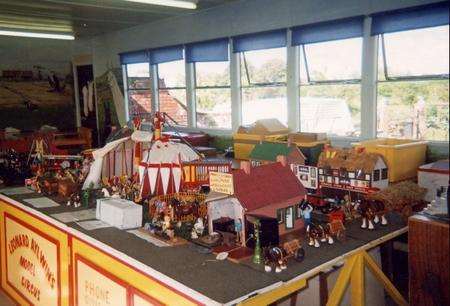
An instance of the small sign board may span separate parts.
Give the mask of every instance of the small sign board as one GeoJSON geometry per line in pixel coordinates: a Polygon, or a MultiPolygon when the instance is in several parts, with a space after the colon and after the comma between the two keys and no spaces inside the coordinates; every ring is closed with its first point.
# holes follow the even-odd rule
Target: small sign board
{"type": "Polygon", "coordinates": [[[209,175],[210,183],[210,187],[211,191],[213,191],[227,194],[232,195],[234,194],[233,179],[233,178],[232,174],[228,173],[214,172],[210,172],[209,175]]]}

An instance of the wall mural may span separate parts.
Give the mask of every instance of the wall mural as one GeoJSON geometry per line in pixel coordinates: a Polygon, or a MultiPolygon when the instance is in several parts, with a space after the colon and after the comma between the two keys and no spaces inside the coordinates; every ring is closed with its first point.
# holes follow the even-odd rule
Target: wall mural
{"type": "Polygon", "coordinates": [[[45,67],[37,65],[33,66],[28,70],[2,70],[0,77],[0,129],[11,127],[24,131],[39,129],[42,125],[49,125],[54,126],[61,130],[73,129],[75,126],[75,113],[73,89],[73,78],[70,63],[67,63],[67,69],[56,72],[45,67]]]}

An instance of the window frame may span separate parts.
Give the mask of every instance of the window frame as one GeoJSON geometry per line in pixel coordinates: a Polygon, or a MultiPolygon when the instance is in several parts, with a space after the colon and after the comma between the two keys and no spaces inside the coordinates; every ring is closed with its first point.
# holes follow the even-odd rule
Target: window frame
{"type": "MultiPolygon", "coordinates": [[[[193,88],[195,95],[195,100],[191,103],[195,103],[195,117],[196,119],[194,124],[197,129],[211,130],[222,131],[232,131],[233,111],[232,104],[233,106],[232,95],[232,87],[231,64],[231,59],[225,62],[228,64],[229,72],[229,85],[202,86],[197,86],[197,63],[206,63],[204,62],[193,62],[193,88]],[[213,89],[228,89],[230,93],[230,106],[231,114],[229,127],[198,127],[197,116],[197,89],[204,90],[213,89]]],[[[224,62],[226,61],[221,61],[224,62]]]]}
{"type": "MultiPolygon", "coordinates": [[[[239,87],[244,88],[253,88],[274,87],[287,87],[287,76],[286,74],[286,78],[285,82],[252,82],[250,74],[248,67],[247,60],[245,55],[246,51],[242,52],[241,51],[239,55],[240,57],[240,68],[242,72],[242,65],[243,65],[245,73],[245,77],[247,81],[248,85],[244,85],[242,82],[242,75],[240,80],[241,86],[239,87]]],[[[288,57],[286,57],[286,65],[285,69],[287,74],[288,67],[288,57]]],[[[260,49],[263,50],[277,49],[286,48],[286,53],[287,51],[287,47],[282,47],[278,48],[260,49]]]]}
{"type": "Polygon", "coordinates": [[[143,118],[150,115],[154,110],[154,106],[152,94],[152,87],[151,85],[153,81],[151,70],[151,66],[150,62],[140,62],[142,63],[125,64],[121,65],[124,67],[123,71],[125,72],[125,76],[124,80],[126,81],[124,85],[124,96],[126,96],[127,108],[128,108],[127,112],[128,120],[129,120],[133,119],[131,117],[132,113],[130,111],[130,92],[136,91],[139,92],[143,92],[148,91],[148,93],[150,97],[150,102],[151,108],[150,113],[146,113],[134,114],[134,116],[136,115],[140,117],[141,118],[143,118]],[[129,85],[128,65],[140,64],[144,64],[147,63],[148,65],[150,86],[147,88],[130,88],[129,85]]]}
{"type": "Polygon", "coordinates": [[[280,208],[276,210],[277,219],[278,225],[283,224],[285,220],[284,209],[285,208],[280,208]]]}
{"type": "MultiPolygon", "coordinates": [[[[302,83],[299,74],[299,87],[303,86],[326,85],[342,85],[357,84],[361,84],[362,80],[362,64],[361,67],[361,78],[357,79],[341,79],[319,80],[312,80],[311,77],[309,67],[307,54],[305,46],[307,44],[302,44],[298,46],[301,47],[301,51],[298,56],[300,57],[299,63],[301,67],[302,61],[305,68],[307,83],[302,83]]],[[[363,40],[361,46],[361,55],[363,51],[363,40]]],[[[344,40],[346,39],[341,39],[344,40]]]]}
{"type": "MultiPolygon", "coordinates": [[[[376,74],[375,84],[376,88],[376,92],[374,100],[376,106],[378,103],[378,84],[381,83],[407,82],[422,81],[450,81],[450,74],[421,75],[405,76],[389,76],[388,61],[384,33],[373,36],[378,42],[375,48],[374,55],[377,59],[377,64],[375,68],[376,74]],[[379,78],[379,72],[380,66],[378,62],[380,58],[380,51],[383,68],[383,72],[384,80],[379,78]]],[[[433,140],[428,142],[441,146],[443,144],[448,144],[448,140],[433,140]]],[[[378,130],[375,126],[375,138],[380,138],[378,135],[378,130]]],[[[378,120],[378,114],[376,110],[376,123],[378,120]]],[[[406,30],[404,31],[400,31],[398,32],[407,32],[411,30],[406,30]]],[[[432,28],[432,27],[425,27],[421,29],[432,28]]],[[[380,180],[382,176],[380,173],[380,180]]]]}
{"type": "MultiPolygon", "coordinates": [[[[417,81],[440,80],[448,80],[450,76],[449,74],[438,74],[422,75],[400,76],[390,76],[389,73],[388,57],[386,51],[386,44],[384,34],[378,34],[378,39],[381,44],[381,49],[376,50],[377,55],[378,57],[381,50],[381,56],[383,64],[383,74],[385,79],[381,80],[377,79],[377,83],[380,82],[384,82],[407,81],[417,81]]],[[[404,32],[408,32],[409,30],[404,31],[400,31],[399,33],[404,32]]],[[[379,67],[378,65],[377,69],[378,71],[379,67]]],[[[432,28],[431,26],[427,28],[432,28]]]]}
{"type": "Polygon", "coordinates": [[[253,83],[250,76],[246,56],[245,58],[245,53],[249,51],[239,52],[239,78],[238,82],[240,95],[240,120],[241,120],[240,125],[244,124],[244,119],[243,105],[244,105],[243,101],[244,91],[248,89],[273,88],[285,88],[286,90],[285,94],[286,102],[286,106],[287,116],[289,116],[288,113],[289,103],[288,99],[289,93],[288,81],[289,59],[288,50],[289,46],[288,45],[284,47],[269,48],[254,50],[249,50],[252,51],[257,51],[277,49],[284,49],[286,57],[286,64],[284,68],[286,72],[286,78],[284,82],[259,82],[253,83]],[[242,67],[244,67],[245,75],[248,83],[246,86],[242,81],[242,67]]]}
{"type": "MultiPolygon", "coordinates": [[[[158,112],[160,109],[160,91],[163,90],[168,90],[166,91],[175,90],[183,90],[185,91],[186,99],[186,108],[187,118],[189,115],[189,101],[187,87],[188,89],[187,82],[187,77],[186,64],[185,59],[181,59],[183,60],[176,60],[178,61],[182,61],[183,65],[184,71],[185,86],[183,87],[178,86],[170,87],[164,86],[166,87],[160,87],[160,82],[159,65],[167,63],[172,63],[170,62],[159,63],[154,65],[153,65],[156,73],[155,73],[157,80],[156,84],[157,88],[156,88],[158,103],[158,112]]],[[[180,124],[171,117],[170,114],[166,114],[171,121],[173,122],[176,127],[187,128],[189,128],[189,122],[188,122],[184,125],[180,124]]],[[[176,61],[171,61],[174,62],[176,61]]]]}
{"type": "Polygon", "coordinates": [[[291,206],[286,207],[284,210],[284,218],[285,228],[286,230],[290,230],[294,228],[295,228],[295,222],[296,220],[294,210],[294,206],[291,205],[291,206]],[[287,220],[288,213],[286,212],[290,211],[291,213],[291,219],[292,217],[291,223],[292,221],[292,226],[288,225],[288,218],[287,220]]]}

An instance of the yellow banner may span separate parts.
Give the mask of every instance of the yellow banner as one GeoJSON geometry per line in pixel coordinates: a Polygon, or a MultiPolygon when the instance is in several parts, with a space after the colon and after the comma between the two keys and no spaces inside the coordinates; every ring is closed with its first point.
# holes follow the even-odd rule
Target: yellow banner
{"type": "Polygon", "coordinates": [[[32,304],[46,306],[58,305],[60,296],[58,262],[58,241],[46,236],[45,234],[26,226],[19,220],[5,213],[6,260],[7,272],[7,282],[14,288],[28,301],[32,304]]]}
{"type": "Polygon", "coordinates": [[[232,195],[234,194],[233,179],[233,178],[232,174],[226,173],[214,172],[210,172],[210,187],[211,191],[213,191],[227,194],[232,195]]]}
{"type": "Polygon", "coordinates": [[[88,262],[83,260],[78,259],[76,260],[77,290],[77,305],[82,306],[96,306],[127,305],[127,291],[126,287],[113,280],[111,276],[107,276],[101,272],[92,264],[88,264],[88,262]]]}

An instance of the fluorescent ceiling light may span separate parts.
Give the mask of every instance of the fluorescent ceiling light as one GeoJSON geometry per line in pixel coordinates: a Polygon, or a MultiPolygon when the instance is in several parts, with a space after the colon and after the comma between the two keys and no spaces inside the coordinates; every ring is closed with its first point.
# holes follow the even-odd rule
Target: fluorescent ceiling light
{"type": "Polygon", "coordinates": [[[196,9],[197,7],[196,3],[190,1],[178,0],[125,0],[125,1],[142,3],[147,4],[165,6],[181,8],[190,9],[196,9]]]}
{"type": "Polygon", "coordinates": [[[73,35],[69,34],[56,34],[44,33],[28,32],[14,31],[4,30],[0,30],[0,35],[11,36],[27,37],[42,38],[56,39],[67,40],[74,40],[75,38],[73,35]]]}

